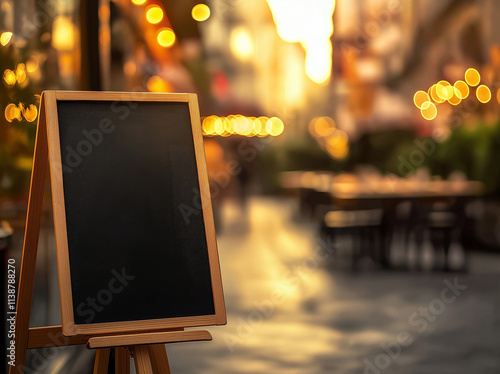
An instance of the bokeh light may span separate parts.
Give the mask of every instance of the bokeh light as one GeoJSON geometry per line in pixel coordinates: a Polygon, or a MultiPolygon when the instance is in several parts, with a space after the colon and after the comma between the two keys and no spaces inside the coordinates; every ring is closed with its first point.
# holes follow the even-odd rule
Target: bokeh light
{"type": "Polygon", "coordinates": [[[131,60],[130,60],[125,63],[123,68],[125,75],[130,76],[132,76],[136,74],[137,70],[137,66],[135,62],[131,60]]]}
{"type": "Polygon", "coordinates": [[[266,124],[266,131],[272,136],[277,136],[281,134],[284,130],[284,124],[281,119],[280,119],[276,117],[270,117],[266,124]]]}
{"type": "Polygon", "coordinates": [[[491,97],[491,92],[489,88],[485,85],[481,85],[477,88],[476,92],[476,96],[478,100],[482,103],[486,103],[490,101],[491,97]]]}
{"type": "Polygon", "coordinates": [[[210,8],[205,4],[197,4],[192,8],[192,12],[191,12],[193,19],[199,22],[201,22],[206,20],[210,17],[211,11],[210,13],[210,8]]]}
{"type": "Polygon", "coordinates": [[[453,105],[457,105],[461,103],[462,99],[462,95],[461,91],[457,88],[453,86],[452,88],[453,90],[453,95],[448,100],[449,103],[453,105]]]}
{"type": "Polygon", "coordinates": [[[240,60],[245,61],[249,59],[254,53],[254,43],[252,38],[249,32],[246,28],[242,27],[237,27],[231,30],[230,39],[230,48],[233,54],[240,60]]]}
{"type": "Polygon", "coordinates": [[[326,137],[334,133],[336,127],[335,122],[331,117],[325,116],[317,117],[311,120],[309,124],[309,130],[310,134],[314,137],[326,137]]]}
{"type": "Polygon", "coordinates": [[[413,100],[416,107],[420,109],[423,103],[430,100],[429,94],[427,92],[419,90],[414,95],[413,100]]]}
{"type": "Polygon", "coordinates": [[[263,137],[271,135],[272,136],[279,136],[284,130],[284,125],[282,120],[276,117],[269,118],[264,116],[257,117],[249,117],[237,114],[239,115],[229,115],[225,117],[221,117],[214,115],[205,117],[202,122],[202,131],[204,136],[221,136],[226,137],[232,135],[237,135],[247,137],[263,137]]]}
{"type": "Polygon", "coordinates": [[[12,86],[16,84],[16,79],[17,81],[16,74],[16,73],[9,69],[6,69],[4,72],[3,77],[4,81],[7,85],[12,86]]]}
{"type": "Polygon", "coordinates": [[[23,120],[22,119],[21,113],[21,109],[16,105],[12,103],[8,104],[5,110],[5,117],[8,122],[12,122],[15,119],[19,121],[23,120]]]}
{"type": "Polygon", "coordinates": [[[131,0],[133,4],[138,5],[142,5],[147,1],[145,0],[131,0]]]}
{"type": "Polygon", "coordinates": [[[168,28],[167,28],[160,30],[157,36],[157,40],[160,45],[167,48],[173,46],[173,43],[174,45],[176,39],[175,34],[172,29],[168,28]]]}
{"type": "Polygon", "coordinates": [[[171,86],[165,80],[158,76],[153,76],[148,79],[147,83],[147,87],[150,92],[171,92],[173,91],[171,86]]]}
{"type": "Polygon", "coordinates": [[[306,53],[305,60],[305,73],[312,81],[318,84],[326,83],[330,78],[332,67],[332,45],[330,39],[334,30],[333,19],[333,15],[336,5],[336,1],[326,0],[316,0],[313,5],[306,1],[274,0],[267,0],[270,9],[277,28],[278,35],[285,41],[289,43],[300,43],[303,47],[306,53]]]}
{"type": "Polygon", "coordinates": [[[260,137],[264,137],[268,135],[266,128],[266,125],[269,118],[264,116],[260,116],[255,120],[260,122],[260,131],[255,134],[260,137]]]}
{"type": "Polygon", "coordinates": [[[336,159],[342,159],[346,157],[348,153],[349,149],[348,136],[344,131],[340,130],[335,130],[333,134],[326,139],[326,149],[330,156],[336,159]]]}
{"type": "Polygon", "coordinates": [[[6,46],[10,41],[13,35],[13,33],[11,32],[3,32],[0,36],[0,43],[2,46],[6,46]]]}
{"type": "Polygon", "coordinates": [[[436,90],[437,86],[437,84],[433,84],[429,89],[428,93],[434,102],[438,103],[442,103],[446,100],[441,99],[437,94],[436,90]]]}
{"type": "Polygon", "coordinates": [[[24,83],[27,77],[26,72],[26,68],[24,63],[21,63],[17,65],[16,72],[15,71],[17,82],[20,84],[24,83]]]}
{"type": "Polygon", "coordinates": [[[469,86],[464,81],[460,80],[459,80],[455,82],[454,86],[460,93],[460,97],[462,100],[468,97],[469,93],[469,86]]]}
{"type": "Polygon", "coordinates": [[[36,56],[32,56],[26,63],[26,69],[29,73],[33,73],[38,69],[39,65],[39,58],[36,56]]]}
{"type": "Polygon", "coordinates": [[[453,88],[450,83],[444,80],[440,80],[436,85],[435,90],[437,95],[443,102],[453,97],[453,88]]]}
{"type": "Polygon", "coordinates": [[[424,103],[423,104],[421,108],[421,114],[423,118],[427,120],[431,120],[435,118],[437,115],[437,109],[434,103],[428,101],[424,103]]]}
{"type": "Polygon", "coordinates": [[[479,73],[476,69],[472,68],[470,68],[466,70],[465,75],[465,80],[469,86],[477,86],[479,83],[481,78],[479,73]]]}
{"type": "Polygon", "coordinates": [[[160,23],[164,16],[163,11],[159,6],[155,5],[150,5],[146,10],[146,18],[149,23],[154,24],[160,23]]]}
{"type": "Polygon", "coordinates": [[[22,107],[22,113],[24,117],[28,122],[32,122],[36,119],[38,111],[36,106],[32,104],[31,104],[26,108],[22,107]]]}

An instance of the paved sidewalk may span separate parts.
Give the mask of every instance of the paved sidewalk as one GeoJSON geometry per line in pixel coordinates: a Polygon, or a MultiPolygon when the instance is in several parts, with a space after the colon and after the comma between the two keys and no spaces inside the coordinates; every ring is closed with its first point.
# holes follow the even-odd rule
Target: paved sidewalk
{"type": "Polygon", "coordinates": [[[500,256],[473,254],[470,274],[366,271],[355,274],[333,270],[328,252],[320,246],[313,226],[291,222],[292,209],[290,201],[261,198],[254,198],[249,202],[246,226],[237,205],[229,203],[224,206],[222,221],[224,226],[218,240],[228,316],[228,326],[210,328],[214,342],[180,344],[167,346],[173,373],[371,373],[456,373],[500,373],[500,256]]]}

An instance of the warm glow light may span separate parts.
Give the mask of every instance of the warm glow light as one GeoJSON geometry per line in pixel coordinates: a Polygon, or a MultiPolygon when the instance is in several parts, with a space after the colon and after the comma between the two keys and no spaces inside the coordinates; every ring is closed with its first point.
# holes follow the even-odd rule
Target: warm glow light
{"type": "Polygon", "coordinates": [[[317,117],[310,121],[309,126],[309,131],[312,136],[317,137],[326,137],[334,133],[336,127],[335,122],[332,118],[325,116],[321,117],[317,117]]]}
{"type": "Polygon", "coordinates": [[[196,4],[192,9],[192,16],[194,20],[201,22],[207,20],[210,16],[210,8],[205,4],[196,4]]]}
{"type": "Polygon", "coordinates": [[[414,103],[417,108],[421,109],[422,104],[427,101],[430,101],[430,98],[428,93],[420,90],[415,93],[413,99],[414,103]]]}
{"type": "Polygon", "coordinates": [[[123,68],[124,70],[125,75],[130,76],[131,76],[135,75],[137,68],[137,67],[134,61],[130,60],[125,63],[123,68]]]}
{"type": "Polygon", "coordinates": [[[27,61],[26,65],[26,69],[29,73],[33,73],[38,69],[39,65],[39,60],[37,56],[33,56],[27,61]]]}
{"type": "Polygon", "coordinates": [[[159,6],[155,5],[150,5],[146,10],[146,18],[149,23],[154,24],[160,23],[164,16],[163,11],[159,6]]]}
{"type": "Polygon", "coordinates": [[[4,71],[3,78],[4,80],[7,85],[12,86],[16,84],[16,73],[9,69],[7,69],[4,71]]]}
{"type": "Polygon", "coordinates": [[[160,30],[157,36],[157,40],[160,45],[167,48],[172,46],[175,42],[176,39],[175,34],[172,29],[166,28],[161,30],[160,30]]]}
{"type": "Polygon", "coordinates": [[[497,91],[496,98],[497,96],[497,101],[500,105],[500,89],[498,89],[497,91]]]}
{"type": "Polygon", "coordinates": [[[448,99],[448,102],[453,105],[457,105],[461,103],[462,99],[462,94],[460,90],[458,88],[454,87],[453,88],[453,93],[452,97],[448,99]]]}
{"type": "Polygon", "coordinates": [[[248,117],[241,115],[229,115],[226,117],[220,117],[213,115],[204,118],[202,122],[202,131],[204,136],[220,136],[227,137],[231,135],[238,135],[248,137],[253,137],[255,136],[264,137],[269,135],[276,136],[280,135],[284,129],[284,123],[277,117],[268,118],[264,116],[258,117],[248,117]]]}
{"type": "Polygon", "coordinates": [[[460,80],[459,80],[455,82],[454,87],[459,90],[460,94],[460,97],[462,100],[468,97],[469,93],[469,87],[464,81],[460,80]]]}
{"type": "Polygon", "coordinates": [[[12,103],[8,104],[5,110],[5,117],[8,122],[12,122],[15,119],[19,121],[23,120],[22,119],[21,112],[20,108],[16,105],[12,103]]]}
{"type": "Polygon", "coordinates": [[[223,135],[226,132],[225,129],[224,123],[219,119],[221,118],[216,117],[216,119],[214,123],[214,126],[215,134],[219,135],[223,135]]]}
{"type": "Polygon", "coordinates": [[[436,88],[435,88],[437,96],[442,100],[444,101],[448,100],[453,97],[453,87],[449,82],[442,80],[436,84],[436,88]]]}
{"type": "Polygon", "coordinates": [[[437,86],[437,84],[433,84],[429,89],[428,93],[434,102],[438,103],[442,103],[446,100],[441,99],[437,94],[436,90],[437,86]]]}
{"type": "Polygon", "coordinates": [[[243,61],[248,60],[254,53],[254,44],[252,39],[247,29],[243,27],[237,27],[231,30],[230,39],[230,48],[233,54],[239,59],[243,61]]]}
{"type": "Polygon", "coordinates": [[[284,130],[284,124],[281,119],[280,119],[276,117],[270,117],[266,124],[266,131],[272,136],[277,136],[281,134],[284,130]]]}
{"type": "Polygon", "coordinates": [[[476,92],[476,96],[478,100],[482,103],[486,103],[490,101],[491,97],[491,92],[489,88],[485,85],[481,85],[477,88],[476,92]]]}
{"type": "MultiPolygon", "coordinates": [[[[209,116],[204,118],[202,125],[202,129],[204,134],[207,135],[211,135],[215,134],[216,130],[216,122],[222,122],[221,119],[216,116],[209,116]]],[[[221,128],[221,123],[217,123],[217,128],[221,128]]]]}
{"type": "Polygon", "coordinates": [[[161,77],[157,76],[153,76],[148,79],[147,83],[147,87],[150,92],[171,92],[172,90],[171,86],[164,80],[161,77]]]}
{"type": "Polygon", "coordinates": [[[138,5],[142,5],[147,1],[145,0],[131,0],[133,4],[138,5]]]}
{"type": "Polygon", "coordinates": [[[56,49],[60,51],[68,51],[73,49],[75,39],[74,32],[74,25],[69,17],[61,16],[57,16],[54,21],[52,25],[52,46],[56,49]]]}
{"type": "Polygon", "coordinates": [[[261,125],[260,130],[256,135],[260,137],[264,137],[268,135],[269,135],[266,129],[266,125],[269,118],[265,117],[266,116],[262,116],[255,119],[259,121],[261,125]]]}
{"type": "Polygon", "coordinates": [[[269,6],[271,10],[277,29],[278,34],[284,41],[292,43],[298,42],[302,45],[306,52],[305,71],[308,77],[317,84],[325,83],[330,78],[332,62],[332,48],[330,39],[333,33],[333,15],[335,8],[335,0],[316,0],[312,6],[308,1],[299,0],[267,0],[269,6]]]}
{"type": "Polygon", "coordinates": [[[32,104],[31,104],[26,108],[22,107],[22,113],[24,117],[28,122],[32,122],[36,119],[38,111],[36,106],[32,104]]]}
{"type": "Polygon", "coordinates": [[[226,134],[230,135],[235,133],[235,131],[232,124],[232,121],[231,121],[234,116],[230,115],[231,116],[221,118],[221,126],[223,126],[224,132],[226,134]]]}
{"type": "Polygon", "coordinates": [[[3,32],[0,36],[0,43],[2,46],[6,46],[10,41],[13,35],[13,33],[11,32],[3,32]]]}
{"type": "Polygon", "coordinates": [[[26,73],[26,69],[25,64],[21,63],[17,65],[16,72],[15,71],[17,81],[20,85],[21,84],[25,81],[27,77],[26,73]]]}
{"type": "Polygon", "coordinates": [[[476,86],[479,84],[480,80],[480,76],[479,72],[475,69],[474,68],[470,68],[466,70],[465,75],[465,81],[471,86],[476,86]]]}
{"type": "Polygon", "coordinates": [[[348,136],[344,131],[340,130],[336,130],[331,136],[327,138],[326,143],[326,149],[329,154],[334,158],[338,159],[342,159],[346,157],[349,151],[348,136]]]}
{"type": "Polygon", "coordinates": [[[239,115],[236,116],[231,119],[232,126],[233,128],[235,133],[241,135],[246,136],[250,135],[253,129],[253,123],[247,118],[243,116],[239,115]]]}
{"type": "Polygon", "coordinates": [[[421,108],[421,114],[425,120],[430,120],[434,119],[437,115],[437,109],[434,103],[428,101],[424,103],[423,104],[421,108]]]}

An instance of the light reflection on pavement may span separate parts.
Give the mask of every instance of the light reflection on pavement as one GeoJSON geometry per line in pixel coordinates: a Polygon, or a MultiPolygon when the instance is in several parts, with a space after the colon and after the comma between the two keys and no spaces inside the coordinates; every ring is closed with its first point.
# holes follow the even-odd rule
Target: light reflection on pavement
{"type": "Polygon", "coordinates": [[[246,219],[236,204],[229,202],[224,205],[222,216],[223,229],[218,236],[218,241],[228,319],[228,325],[209,328],[214,338],[212,342],[174,344],[167,346],[172,373],[376,373],[500,373],[500,256],[473,254],[470,274],[369,271],[352,274],[332,269],[333,256],[324,251],[314,251],[319,244],[314,224],[293,223],[291,202],[267,198],[254,198],[249,201],[246,219]],[[445,278],[453,282],[456,276],[458,284],[468,286],[453,302],[439,304],[445,278]],[[398,351],[395,343],[404,331],[413,342],[398,351]],[[432,309],[428,320],[419,314],[420,308],[432,309]],[[384,348],[393,347],[391,358],[384,348]],[[444,309],[435,308],[443,304],[444,309]]]}

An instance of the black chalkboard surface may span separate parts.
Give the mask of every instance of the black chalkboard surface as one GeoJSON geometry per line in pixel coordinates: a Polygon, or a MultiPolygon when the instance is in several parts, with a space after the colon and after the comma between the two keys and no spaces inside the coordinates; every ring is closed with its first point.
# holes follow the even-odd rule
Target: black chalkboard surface
{"type": "Polygon", "coordinates": [[[63,197],[53,196],[63,202],[60,215],[65,221],[57,227],[57,213],[55,208],[56,232],[64,229],[65,235],[62,251],[69,265],[69,280],[62,274],[61,282],[69,282],[68,292],[60,298],[71,297],[69,316],[63,311],[63,330],[65,319],[77,327],[66,329],[66,333],[96,332],[102,326],[117,326],[113,331],[140,330],[145,326],[159,328],[196,326],[225,323],[220,276],[208,191],[208,185],[196,104],[190,94],[149,96],[153,94],[129,97],[95,93],[94,99],[82,99],[78,96],[59,95],[57,102],[57,122],[63,197]],[[191,214],[185,215],[186,206],[191,214]]]}

